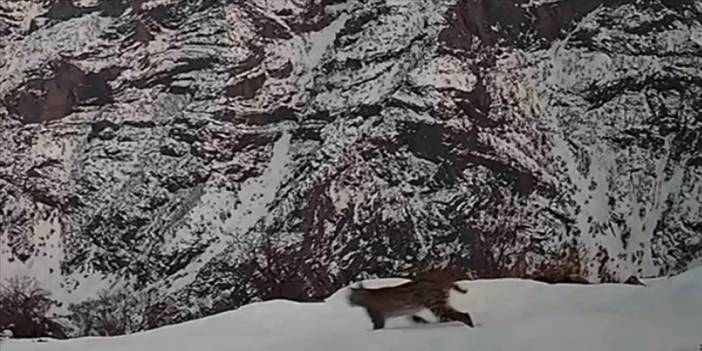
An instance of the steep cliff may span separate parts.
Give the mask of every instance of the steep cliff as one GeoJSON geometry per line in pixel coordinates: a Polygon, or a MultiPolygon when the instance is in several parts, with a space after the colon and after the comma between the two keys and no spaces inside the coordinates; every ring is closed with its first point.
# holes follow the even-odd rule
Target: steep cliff
{"type": "Polygon", "coordinates": [[[0,3],[0,223],[1,277],[25,272],[37,277],[63,303],[80,303],[112,288],[154,294],[146,328],[241,306],[251,301],[279,297],[304,300],[329,293],[359,278],[400,274],[421,264],[454,263],[472,267],[481,277],[579,274],[593,281],[621,280],[632,274],[650,276],[678,273],[702,261],[702,1],[488,0],[246,0],[18,0],[0,3]]]}

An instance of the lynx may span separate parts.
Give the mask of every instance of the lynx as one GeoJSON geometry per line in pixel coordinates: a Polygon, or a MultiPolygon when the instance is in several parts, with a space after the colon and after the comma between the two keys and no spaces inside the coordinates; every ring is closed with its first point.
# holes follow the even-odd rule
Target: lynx
{"type": "Polygon", "coordinates": [[[360,306],[366,309],[373,325],[373,330],[384,328],[386,319],[403,316],[410,316],[415,323],[428,323],[425,319],[415,314],[424,309],[428,309],[438,318],[439,322],[459,321],[471,327],[475,326],[469,314],[455,310],[448,303],[449,291],[453,289],[465,295],[468,291],[454,283],[458,280],[469,278],[466,274],[456,269],[432,269],[418,274],[410,281],[396,286],[377,288],[366,288],[361,284],[357,287],[351,287],[348,298],[350,306],[360,306]]]}

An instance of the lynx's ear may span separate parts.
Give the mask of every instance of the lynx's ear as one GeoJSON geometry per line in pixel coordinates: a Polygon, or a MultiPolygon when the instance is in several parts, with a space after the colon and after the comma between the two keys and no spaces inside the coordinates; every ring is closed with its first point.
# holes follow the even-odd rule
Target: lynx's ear
{"type": "Polygon", "coordinates": [[[359,282],[357,286],[351,286],[349,287],[351,291],[365,290],[366,288],[364,287],[363,282],[359,282]]]}
{"type": "Polygon", "coordinates": [[[362,282],[360,282],[357,287],[350,286],[350,290],[347,296],[347,302],[352,306],[360,306],[364,305],[367,293],[365,288],[362,282]]]}

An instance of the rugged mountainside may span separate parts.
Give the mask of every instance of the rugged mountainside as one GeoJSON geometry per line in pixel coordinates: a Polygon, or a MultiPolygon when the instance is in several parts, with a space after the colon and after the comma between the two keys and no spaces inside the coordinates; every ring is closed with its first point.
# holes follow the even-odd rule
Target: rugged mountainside
{"type": "Polygon", "coordinates": [[[112,291],[149,292],[147,328],[233,308],[255,300],[279,297],[302,299],[324,295],[356,279],[399,274],[420,264],[454,263],[470,266],[482,277],[580,274],[593,281],[621,280],[632,274],[651,276],[677,273],[702,261],[702,0],[601,1],[587,0],[91,0],[13,0],[0,3],[0,223],[1,277],[25,272],[37,277],[63,303],[78,303],[112,291]]]}

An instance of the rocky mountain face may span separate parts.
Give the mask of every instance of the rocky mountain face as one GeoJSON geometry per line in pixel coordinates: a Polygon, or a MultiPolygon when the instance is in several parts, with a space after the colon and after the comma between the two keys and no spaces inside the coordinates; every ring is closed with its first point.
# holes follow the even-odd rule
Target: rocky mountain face
{"type": "Polygon", "coordinates": [[[422,265],[453,264],[469,267],[482,277],[578,275],[592,281],[620,281],[631,275],[652,276],[678,273],[702,260],[702,0],[97,0],[14,0],[0,2],[0,227],[1,277],[30,273],[74,314],[109,296],[144,296],[141,328],[150,328],[234,308],[255,300],[277,298],[311,300],[361,278],[402,274],[422,265]]]}

